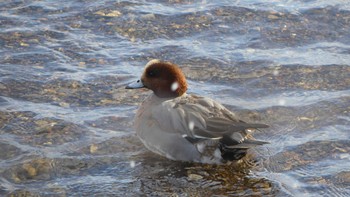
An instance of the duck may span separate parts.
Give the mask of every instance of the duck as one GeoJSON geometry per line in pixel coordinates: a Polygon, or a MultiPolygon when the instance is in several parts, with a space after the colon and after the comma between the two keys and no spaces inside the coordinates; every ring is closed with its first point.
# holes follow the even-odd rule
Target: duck
{"type": "Polygon", "coordinates": [[[153,91],[142,103],[137,110],[134,121],[134,125],[137,135],[147,149],[157,154],[172,160],[179,161],[220,164],[240,160],[246,156],[248,149],[268,143],[268,142],[256,140],[251,136],[253,132],[262,128],[267,128],[269,125],[258,123],[248,123],[241,120],[234,113],[218,102],[210,98],[198,95],[187,93],[188,85],[184,74],[178,65],[170,62],[155,59],[150,61],[145,65],[144,70],[140,78],[124,87],[127,89],[134,89],[145,88],[153,91]]]}

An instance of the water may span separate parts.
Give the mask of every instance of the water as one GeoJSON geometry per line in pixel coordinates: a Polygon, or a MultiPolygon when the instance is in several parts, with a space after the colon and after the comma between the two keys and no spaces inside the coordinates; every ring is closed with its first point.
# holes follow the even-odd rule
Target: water
{"type": "Polygon", "coordinates": [[[179,0],[165,1],[29,1],[13,0],[0,2],[0,194],[11,196],[123,196],[214,196],[238,195],[297,196],[350,196],[350,134],[349,130],[350,116],[350,3],[344,0],[330,1],[321,0],[307,1],[183,1],[179,0]],[[125,90],[125,85],[139,77],[145,63],[152,58],[164,59],[181,65],[190,83],[189,91],[217,99],[239,115],[243,120],[268,123],[271,127],[255,135],[257,139],[269,141],[271,144],[256,148],[245,161],[234,165],[222,166],[173,162],[150,153],[138,140],[132,127],[132,120],[138,105],[149,92],[140,90],[135,91],[125,90]]]}

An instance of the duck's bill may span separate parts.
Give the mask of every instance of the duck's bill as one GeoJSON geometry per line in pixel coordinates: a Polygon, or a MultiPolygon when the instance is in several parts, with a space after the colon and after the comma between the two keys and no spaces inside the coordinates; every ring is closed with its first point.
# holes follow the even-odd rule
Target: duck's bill
{"type": "Polygon", "coordinates": [[[137,81],[130,84],[125,87],[127,89],[133,89],[144,88],[145,87],[141,80],[137,80],[137,81]]]}

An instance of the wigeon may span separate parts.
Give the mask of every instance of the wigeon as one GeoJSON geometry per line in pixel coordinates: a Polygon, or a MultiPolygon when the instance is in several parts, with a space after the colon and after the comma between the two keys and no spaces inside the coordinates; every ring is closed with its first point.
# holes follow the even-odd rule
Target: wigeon
{"type": "Polygon", "coordinates": [[[269,125],[261,124],[253,124],[244,122],[238,119],[235,114],[219,103],[209,98],[186,93],[187,89],[187,84],[185,76],[179,67],[173,63],[156,60],[152,60],[146,64],[143,74],[140,79],[135,82],[128,85],[126,89],[147,88],[154,92],[146,98],[138,109],[135,119],[135,128],[138,136],[145,146],[150,150],[169,159],[176,160],[206,163],[224,163],[228,161],[239,160],[245,156],[248,149],[268,142],[254,140],[250,135],[251,132],[259,128],[265,128],[269,125]]]}

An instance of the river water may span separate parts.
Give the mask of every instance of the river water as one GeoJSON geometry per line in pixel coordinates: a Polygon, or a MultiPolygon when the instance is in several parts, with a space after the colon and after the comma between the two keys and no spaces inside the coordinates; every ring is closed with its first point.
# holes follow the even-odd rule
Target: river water
{"type": "Polygon", "coordinates": [[[346,0],[315,0],[303,1],[293,0],[203,1],[179,0],[157,1],[66,0],[60,1],[40,0],[2,0],[0,7],[0,195],[5,196],[236,196],[350,196],[350,2],[346,0]],[[132,126],[133,117],[138,106],[149,92],[145,90],[124,90],[125,85],[139,77],[146,62],[154,58],[172,61],[181,66],[189,81],[189,91],[216,99],[238,114],[242,120],[267,123],[271,127],[255,134],[255,138],[271,142],[252,151],[246,159],[236,164],[220,166],[178,162],[168,160],[149,152],[139,141],[132,126]]]}

